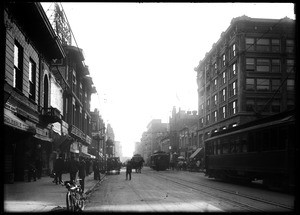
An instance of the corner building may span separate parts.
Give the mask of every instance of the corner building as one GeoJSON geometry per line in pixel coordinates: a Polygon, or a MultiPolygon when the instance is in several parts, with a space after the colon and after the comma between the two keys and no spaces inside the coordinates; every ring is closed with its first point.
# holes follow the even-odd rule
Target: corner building
{"type": "Polygon", "coordinates": [[[232,19],[230,26],[221,35],[220,39],[214,44],[212,48],[199,63],[195,70],[197,73],[198,95],[198,111],[199,115],[198,128],[198,135],[199,145],[203,146],[203,142],[211,133],[249,122],[259,118],[271,115],[294,108],[295,90],[295,21],[288,18],[278,19],[264,19],[250,18],[245,16],[232,19]]]}

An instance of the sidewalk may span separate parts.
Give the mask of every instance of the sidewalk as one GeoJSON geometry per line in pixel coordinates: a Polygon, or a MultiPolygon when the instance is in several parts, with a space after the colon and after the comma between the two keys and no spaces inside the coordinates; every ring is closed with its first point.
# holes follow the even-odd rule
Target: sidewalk
{"type": "MultiPolygon", "coordinates": [[[[63,186],[59,184],[52,183],[53,179],[48,176],[44,176],[36,181],[26,182],[16,182],[13,184],[4,184],[4,212],[48,212],[58,207],[61,208],[65,208],[66,204],[65,197],[66,197],[67,189],[63,186]]],[[[85,194],[89,194],[93,189],[99,181],[94,179],[94,173],[92,173],[85,178],[85,194]]],[[[63,182],[69,180],[69,174],[63,174],[62,178],[63,182]]],[[[101,174],[101,182],[106,175],[101,174]]]]}

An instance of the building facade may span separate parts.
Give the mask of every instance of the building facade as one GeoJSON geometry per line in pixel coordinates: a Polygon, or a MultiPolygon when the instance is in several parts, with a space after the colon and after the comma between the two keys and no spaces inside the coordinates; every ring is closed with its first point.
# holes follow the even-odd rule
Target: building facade
{"type": "Polygon", "coordinates": [[[273,19],[256,19],[243,16],[232,19],[231,23],[227,30],[221,34],[220,38],[195,69],[197,73],[199,118],[198,125],[198,137],[199,145],[203,145],[203,141],[213,132],[221,130],[248,122],[258,118],[270,115],[294,108],[295,89],[295,21],[288,18],[284,18],[279,20],[273,19]]]}
{"type": "Polygon", "coordinates": [[[30,165],[34,165],[41,169],[42,173],[48,173],[50,166],[49,162],[52,149],[52,141],[50,134],[52,124],[61,120],[60,112],[57,108],[51,107],[50,99],[51,89],[50,83],[52,74],[50,67],[52,60],[64,58],[65,54],[61,44],[57,39],[40,3],[6,3],[4,9],[4,30],[5,52],[4,59],[5,69],[4,92],[4,120],[5,170],[5,182],[23,181],[28,178],[28,170],[30,165]]]}
{"type": "MultiPolygon", "coordinates": [[[[187,130],[189,135],[193,129],[192,129],[198,122],[198,118],[197,111],[186,111],[182,110],[179,108],[178,112],[176,112],[176,108],[174,107],[173,106],[172,115],[169,119],[169,124],[170,132],[169,130],[170,151],[173,153],[182,154],[186,154],[184,155],[188,156],[188,151],[190,151],[190,149],[188,149],[188,145],[184,144],[183,143],[183,138],[185,134],[184,134],[187,130]]],[[[198,142],[195,143],[194,138],[193,139],[193,143],[198,146],[198,142]]],[[[193,136],[196,134],[192,134],[188,136],[193,136]]]]}

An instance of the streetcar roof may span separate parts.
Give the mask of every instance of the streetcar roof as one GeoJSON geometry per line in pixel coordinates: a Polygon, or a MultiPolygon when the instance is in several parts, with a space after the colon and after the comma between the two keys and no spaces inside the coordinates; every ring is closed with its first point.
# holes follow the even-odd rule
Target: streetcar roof
{"type": "Polygon", "coordinates": [[[231,135],[240,133],[248,131],[255,130],[262,128],[263,128],[280,124],[288,122],[290,122],[294,121],[294,117],[293,116],[289,116],[282,119],[269,122],[255,125],[253,126],[245,127],[247,128],[238,129],[238,127],[234,127],[238,130],[230,131],[231,130],[227,130],[227,132],[214,136],[207,139],[204,141],[210,141],[219,138],[225,137],[231,135]]]}

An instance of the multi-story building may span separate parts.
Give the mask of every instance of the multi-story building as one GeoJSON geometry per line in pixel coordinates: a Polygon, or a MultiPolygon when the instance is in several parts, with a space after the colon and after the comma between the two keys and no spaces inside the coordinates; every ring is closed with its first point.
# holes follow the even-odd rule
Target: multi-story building
{"type": "Polygon", "coordinates": [[[51,70],[62,89],[61,95],[57,92],[58,98],[52,98],[60,100],[63,109],[61,114],[62,116],[62,128],[66,128],[67,132],[63,133],[55,145],[58,150],[59,151],[69,156],[73,153],[77,156],[91,157],[88,151],[88,147],[92,144],[91,131],[91,123],[90,106],[91,94],[95,93],[96,89],[93,85],[92,79],[90,75],[88,66],[85,64],[83,50],[78,47],[76,43],[75,47],[72,42],[73,36],[65,15],[60,7],[56,3],[53,17],[55,17],[52,24],[57,36],[63,45],[63,48],[66,53],[66,57],[54,61],[51,65],[51,70]]]}
{"type": "Polygon", "coordinates": [[[49,134],[51,129],[51,123],[60,122],[61,118],[59,110],[50,106],[51,102],[50,98],[51,86],[50,84],[52,76],[50,67],[52,60],[64,58],[65,53],[60,42],[57,38],[45,13],[40,3],[6,3],[4,9],[4,30],[5,53],[3,56],[5,68],[4,95],[4,124],[5,166],[5,182],[23,181],[27,179],[29,166],[34,165],[40,169],[46,174],[49,169],[49,159],[52,148],[52,140],[49,134]]]}
{"type": "MultiPolygon", "coordinates": [[[[184,153],[186,152],[185,148],[183,153],[183,148],[179,148],[180,132],[181,131],[186,128],[191,128],[197,124],[198,120],[198,118],[197,111],[186,111],[182,110],[179,108],[178,112],[176,112],[176,108],[174,107],[173,106],[172,115],[169,119],[169,129],[170,149],[171,153],[175,153],[179,154],[181,150],[183,154],[184,153]]],[[[198,148],[198,143],[196,143],[196,144],[198,148]]],[[[194,136],[194,135],[195,134],[191,135],[194,136]]]]}
{"type": "Polygon", "coordinates": [[[232,19],[230,26],[222,33],[220,38],[214,45],[195,69],[197,73],[199,117],[198,128],[198,137],[200,145],[203,145],[203,140],[209,136],[212,132],[221,130],[241,124],[266,116],[294,108],[295,89],[295,21],[288,18],[278,19],[264,19],[250,18],[246,16],[236,18],[232,19]]]}

